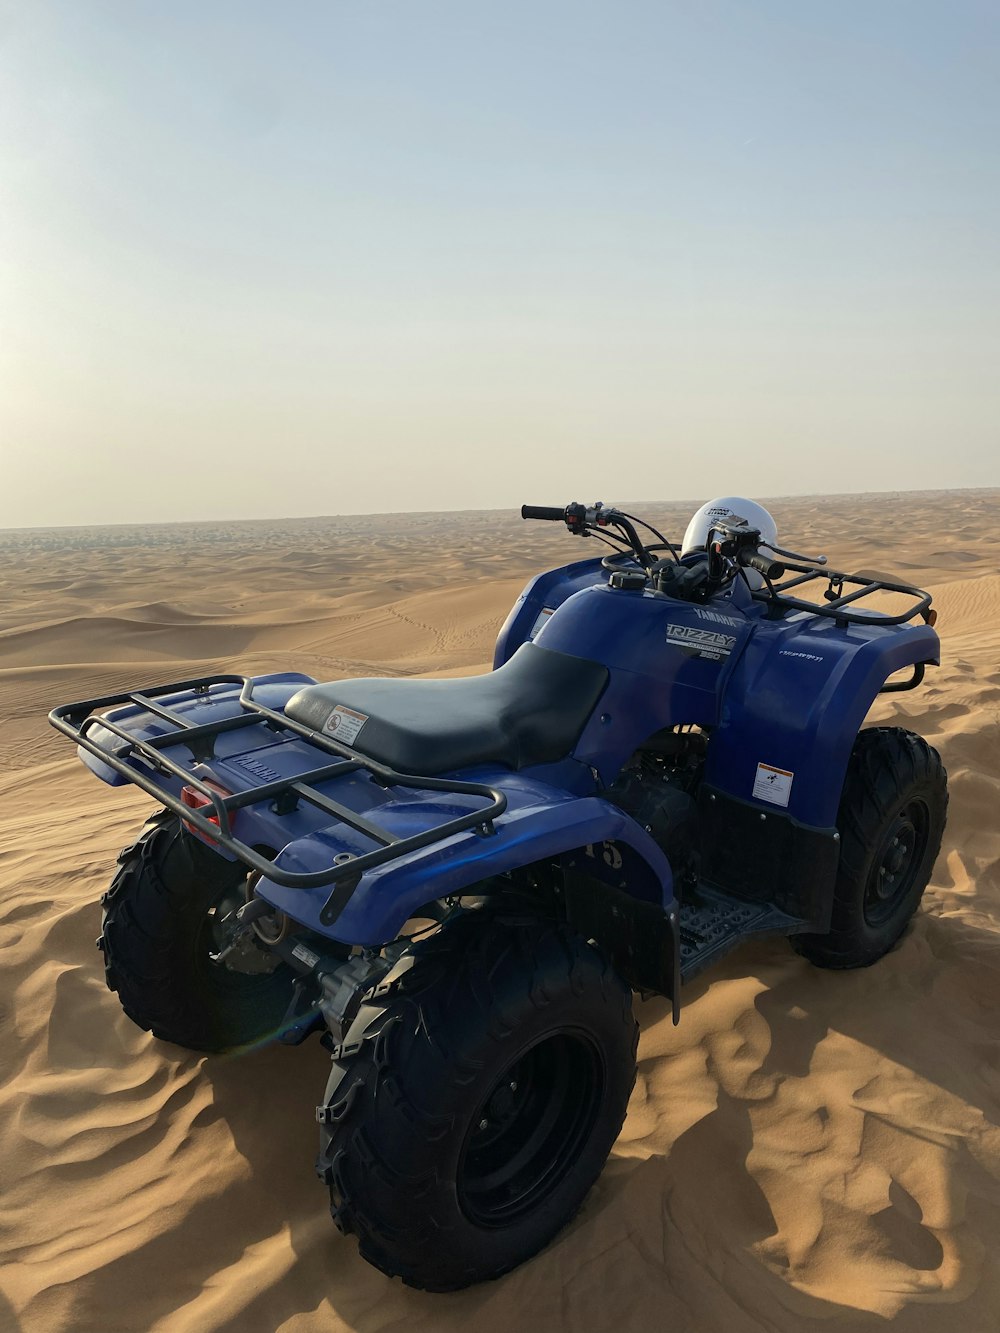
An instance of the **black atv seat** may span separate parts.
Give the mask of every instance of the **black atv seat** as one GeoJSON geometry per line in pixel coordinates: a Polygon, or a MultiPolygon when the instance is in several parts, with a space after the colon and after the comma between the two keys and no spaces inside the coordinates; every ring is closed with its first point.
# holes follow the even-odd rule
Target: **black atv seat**
{"type": "Polygon", "coordinates": [[[608,673],[603,665],[528,643],[521,646],[507,663],[487,675],[446,680],[411,680],[366,678],[318,684],[303,688],[290,699],[284,711],[290,719],[342,740],[366,755],[404,774],[433,775],[485,763],[497,763],[514,769],[564,758],[574,746],[607,683],[608,673]]]}

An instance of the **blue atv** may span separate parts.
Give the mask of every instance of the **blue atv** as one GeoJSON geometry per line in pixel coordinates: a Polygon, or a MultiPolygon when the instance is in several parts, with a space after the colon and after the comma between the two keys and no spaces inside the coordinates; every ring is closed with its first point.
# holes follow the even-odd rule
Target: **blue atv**
{"type": "Polygon", "coordinates": [[[637,1033],[631,994],[668,996],[677,1022],[685,982],[749,936],[785,935],[808,960],[830,969],[868,966],[893,947],[917,907],[940,847],[947,809],[946,777],[937,753],[916,735],[896,728],[860,729],[877,694],[915,687],[940,650],[928,593],[871,571],[846,574],[778,547],[755,505],[708,505],[699,532],[679,548],[638,518],[604,505],[522,509],[613,549],[534,577],[500,629],[492,673],[455,680],[354,679],[321,684],[301,674],[209,676],[60,706],[49,717],[104,782],[137,784],[161,806],[120,862],[103,902],[102,948],[108,984],[133,1022],[164,1040],[210,1052],[319,1035],[333,1063],[321,1104],[319,1168],[340,1230],[357,1233],[364,1258],[414,1287],[450,1291],[506,1272],[542,1248],[580,1207],[618,1137],[635,1077],[637,1033]],[[871,598],[889,592],[895,600],[880,611],[871,598]]]}

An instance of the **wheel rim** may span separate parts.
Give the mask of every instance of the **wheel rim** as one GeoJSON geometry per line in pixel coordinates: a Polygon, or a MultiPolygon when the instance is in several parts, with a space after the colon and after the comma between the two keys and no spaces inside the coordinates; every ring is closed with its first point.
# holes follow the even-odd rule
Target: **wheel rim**
{"type": "Polygon", "coordinates": [[[488,1092],[472,1120],[460,1156],[456,1180],[459,1203],[470,1220],[484,1227],[509,1226],[523,1219],[557,1188],[585,1147],[597,1118],[604,1090],[604,1069],[595,1045],[581,1033],[563,1032],[542,1039],[506,1068],[488,1092]]]}
{"type": "Polygon", "coordinates": [[[884,924],[908,896],[917,877],[927,845],[929,817],[926,805],[919,801],[911,801],[900,809],[888,826],[875,856],[866,886],[863,906],[865,919],[872,927],[884,924]]]}

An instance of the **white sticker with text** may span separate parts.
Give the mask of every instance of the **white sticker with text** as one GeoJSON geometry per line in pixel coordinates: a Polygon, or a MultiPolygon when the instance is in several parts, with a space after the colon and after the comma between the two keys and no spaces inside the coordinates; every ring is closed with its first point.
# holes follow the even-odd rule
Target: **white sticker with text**
{"type": "Polygon", "coordinates": [[[527,640],[532,641],[537,635],[547,622],[548,618],[553,614],[553,609],[547,608],[543,608],[538,615],[529,632],[527,640]]]}
{"type": "Polygon", "coordinates": [[[788,806],[794,773],[765,763],[758,763],[753,790],[753,797],[784,807],[788,806]]]}
{"type": "Polygon", "coordinates": [[[348,745],[352,745],[361,731],[365,723],[369,720],[368,715],[350,709],[338,704],[332,711],[324,726],[324,731],[338,740],[348,745]]]}

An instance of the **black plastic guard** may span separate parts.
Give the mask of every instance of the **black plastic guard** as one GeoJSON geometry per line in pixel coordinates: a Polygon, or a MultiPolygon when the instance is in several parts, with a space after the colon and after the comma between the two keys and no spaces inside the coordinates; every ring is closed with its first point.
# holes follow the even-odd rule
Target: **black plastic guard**
{"type": "Polygon", "coordinates": [[[579,934],[595,943],[608,956],[623,979],[635,990],[666,995],[672,1000],[674,1024],[680,1020],[680,940],[677,903],[672,903],[666,911],[659,903],[639,899],[593,875],[577,859],[564,861],[564,902],[568,921],[579,934]]]}
{"type": "Polygon", "coordinates": [[[803,824],[778,809],[762,809],[760,804],[740,799],[704,785],[699,793],[700,880],[748,902],[770,904],[805,923],[802,928],[824,934],[829,929],[834,887],[839,864],[840,840],[836,828],[819,828],[803,824]]]}

